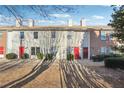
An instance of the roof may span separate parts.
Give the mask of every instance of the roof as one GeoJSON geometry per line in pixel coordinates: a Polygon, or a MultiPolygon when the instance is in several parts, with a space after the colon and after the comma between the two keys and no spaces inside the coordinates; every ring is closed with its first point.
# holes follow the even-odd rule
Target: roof
{"type": "Polygon", "coordinates": [[[80,26],[31,26],[33,27],[24,26],[18,27],[14,26],[0,26],[0,31],[74,31],[79,32],[90,31],[94,31],[94,30],[98,31],[102,30],[103,31],[113,31],[113,29],[109,26],[82,26],[84,27],[80,26]]]}

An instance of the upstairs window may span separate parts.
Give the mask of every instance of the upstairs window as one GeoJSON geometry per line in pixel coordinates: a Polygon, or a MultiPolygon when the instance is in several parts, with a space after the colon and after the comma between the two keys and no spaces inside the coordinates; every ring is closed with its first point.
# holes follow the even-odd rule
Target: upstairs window
{"type": "Polygon", "coordinates": [[[72,39],[72,35],[68,34],[70,35],[67,35],[68,40],[69,39],[72,39]]]}
{"type": "Polygon", "coordinates": [[[34,39],[38,39],[38,32],[34,32],[34,39]]]}
{"type": "Polygon", "coordinates": [[[109,38],[110,36],[110,40],[113,40],[113,36],[111,36],[115,33],[113,32],[111,32],[109,38]]]}
{"type": "Polygon", "coordinates": [[[24,39],[24,32],[20,32],[20,39],[24,39]]]}
{"type": "Polygon", "coordinates": [[[101,35],[99,36],[101,36],[101,40],[106,40],[106,32],[105,31],[101,31],[101,35]]]}
{"type": "Polygon", "coordinates": [[[56,38],[56,32],[51,32],[51,38],[56,38]]]}

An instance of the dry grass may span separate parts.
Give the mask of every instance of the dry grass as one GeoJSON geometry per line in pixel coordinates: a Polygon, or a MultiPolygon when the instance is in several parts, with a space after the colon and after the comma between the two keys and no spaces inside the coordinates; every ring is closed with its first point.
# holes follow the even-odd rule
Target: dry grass
{"type": "Polygon", "coordinates": [[[41,88],[56,88],[57,86],[57,88],[61,87],[60,83],[60,79],[59,64],[57,63],[52,64],[47,70],[46,70],[36,78],[30,82],[23,86],[23,87],[28,88],[36,88],[34,87],[41,88]]]}
{"type": "MultiPolygon", "coordinates": [[[[118,70],[108,69],[104,68],[103,63],[93,63],[85,60],[85,62],[74,62],[74,64],[66,63],[68,62],[61,63],[57,61],[56,61],[50,65],[42,64],[37,67],[37,68],[33,70],[33,68],[41,61],[37,60],[37,61],[32,60],[32,62],[23,62],[20,64],[16,66],[6,70],[0,72],[0,86],[2,86],[11,83],[12,81],[16,82],[20,82],[21,79],[21,83],[16,84],[19,86],[14,85],[13,87],[33,88],[51,88],[70,87],[103,87],[124,87],[124,74],[123,76],[124,71],[122,70],[116,69],[118,70]],[[29,74],[30,73],[32,74],[29,74]]],[[[0,70],[1,68],[1,64],[6,63],[4,62],[0,64],[0,70]]],[[[12,65],[14,63],[13,61],[12,65]]],[[[46,63],[45,61],[44,63],[46,63]]]]}
{"type": "Polygon", "coordinates": [[[0,73],[0,86],[2,86],[12,81],[24,76],[25,74],[29,73],[32,69],[38,62],[27,62],[23,63],[17,66],[10,69],[8,69],[0,73]]]}

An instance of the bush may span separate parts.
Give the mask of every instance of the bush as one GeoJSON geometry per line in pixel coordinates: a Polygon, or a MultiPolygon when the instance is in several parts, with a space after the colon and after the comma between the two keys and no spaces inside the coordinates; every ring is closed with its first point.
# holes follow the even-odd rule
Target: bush
{"type": "Polygon", "coordinates": [[[43,53],[37,53],[37,58],[39,59],[43,59],[43,55],[44,57],[43,53]]]}
{"type": "Polygon", "coordinates": [[[110,54],[110,57],[123,57],[123,55],[119,54],[110,54]]]}
{"type": "MultiPolygon", "coordinates": [[[[95,62],[103,61],[105,57],[104,55],[95,55],[97,56],[92,56],[92,60],[95,62]]],[[[107,57],[107,56],[106,55],[106,57],[107,57]]]]}
{"type": "Polygon", "coordinates": [[[111,57],[122,57],[122,55],[118,54],[108,54],[104,55],[106,54],[102,54],[100,55],[92,56],[91,59],[95,62],[104,61],[104,59],[111,57]]]}
{"type": "Polygon", "coordinates": [[[21,57],[23,59],[28,59],[29,58],[29,54],[28,53],[24,53],[21,57]]]}
{"type": "Polygon", "coordinates": [[[49,54],[51,53],[47,54],[46,53],[45,60],[52,60],[53,58],[53,54],[49,54]]]}
{"type": "Polygon", "coordinates": [[[18,58],[17,54],[13,53],[8,53],[7,55],[6,53],[6,58],[9,59],[17,59],[18,58]]]}
{"type": "Polygon", "coordinates": [[[74,60],[74,55],[72,54],[67,54],[67,60],[74,60]]]}
{"type": "Polygon", "coordinates": [[[109,57],[111,58],[106,58],[104,61],[105,67],[110,68],[117,68],[124,69],[124,57],[109,57]]]}

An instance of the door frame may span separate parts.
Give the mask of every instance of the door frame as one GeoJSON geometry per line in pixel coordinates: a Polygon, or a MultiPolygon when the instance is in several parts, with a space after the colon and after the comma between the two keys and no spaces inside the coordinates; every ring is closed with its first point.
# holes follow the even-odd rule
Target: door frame
{"type": "Polygon", "coordinates": [[[88,59],[88,50],[89,52],[88,48],[89,47],[83,47],[83,59],[88,59]]]}

